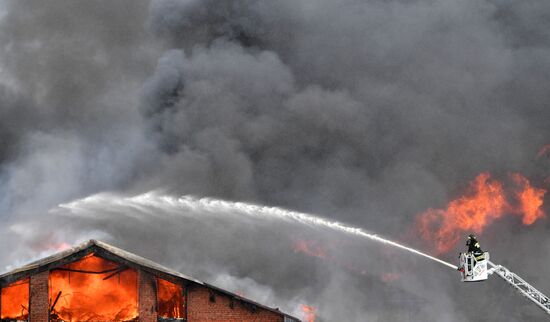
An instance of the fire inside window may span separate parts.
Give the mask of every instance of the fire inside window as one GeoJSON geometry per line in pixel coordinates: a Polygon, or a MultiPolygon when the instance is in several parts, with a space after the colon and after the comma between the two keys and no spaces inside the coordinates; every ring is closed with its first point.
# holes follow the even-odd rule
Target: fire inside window
{"type": "Polygon", "coordinates": [[[159,278],[157,278],[157,292],[158,314],[160,318],[173,320],[174,319],[186,319],[185,296],[184,290],[182,286],[159,278]]]}
{"type": "Polygon", "coordinates": [[[29,313],[29,294],[30,280],[29,278],[15,282],[6,286],[1,289],[0,299],[0,304],[1,310],[0,317],[2,320],[17,321],[27,321],[29,313]]]}
{"type": "Polygon", "coordinates": [[[61,321],[69,321],[73,322],[84,321],[128,321],[138,319],[137,271],[91,254],[76,262],[51,270],[49,278],[50,321],[54,322],[61,321]]]}

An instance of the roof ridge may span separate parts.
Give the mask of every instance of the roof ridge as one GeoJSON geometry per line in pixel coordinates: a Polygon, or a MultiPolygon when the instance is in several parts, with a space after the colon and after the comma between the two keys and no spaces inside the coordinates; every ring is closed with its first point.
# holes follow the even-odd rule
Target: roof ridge
{"type": "Polygon", "coordinates": [[[29,263],[25,265],[0,275],[0,287],[5,284],[8,284],[19,279],[24,278],[42,271],[47,271],[77,260],[88,253],[95,253],[92,248],[98,248],[117,258],[131,263],[145,271],[152,271],[161,275],[165,275],[181,279],[204,286],[233,297],[243,300],[252,304],[284,315],[290,317],[295,318],[281,311],[277,308],[272,308],[218,287],[195,279],[146,258],[99,240],[91,239],[65,250],[58,252],[46,257],[29,263]],[[83,255],[74,256],[82,252],[83,255]]]}

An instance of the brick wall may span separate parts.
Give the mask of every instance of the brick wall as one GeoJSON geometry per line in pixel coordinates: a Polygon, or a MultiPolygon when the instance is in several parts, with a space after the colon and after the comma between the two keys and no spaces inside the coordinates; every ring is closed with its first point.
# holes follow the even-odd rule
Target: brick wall
{"type": "Polygon", "coordinates": [[[138,273],[138,288],[139,300],[139,322],[148,322],[157,321],[156,298],[156,293],[155,280],[154,276],[149,273],[140,270],[138,273]]]}
{"type": "Polygon", "coordinates": [[[31,276],[30,281],[30,309],[29,307],[30,314],[29,319],[33,322],[48,322],[49,316],[49,308],[48,287],[49,271],[45,271],[31,276]]]}
{"type": "MultiPolygon", "coordinates": [[[[211,290],[203,286],[197,285],[188,286],[187,300],[188,322],[283,322],[283,314],[279,314],[232,299],[226,295],[218,293],[211,293],[211,290]]],[[[48,322],[49,316],[49,292],[48,288],[49,272],[47,271],[30,276],[30,322],[48,322]]],[[[139,322],[157,322],[156,287],[155,278],[152,274],[138,270],[138,280],[139,322]]]]}
{"type": "Polygon", "coordinates": [[[244,306],[241,302],[236,300],[232,303],[230,297],[220,294],[214,294],[215,302],[210,301],[211,295],[210,290],[205,287],[197,286],[193,286],[188,288],[188,322],[268,322],[283,322],[283,315],[259,308],[259,307],[253,312],[244,306]]]}

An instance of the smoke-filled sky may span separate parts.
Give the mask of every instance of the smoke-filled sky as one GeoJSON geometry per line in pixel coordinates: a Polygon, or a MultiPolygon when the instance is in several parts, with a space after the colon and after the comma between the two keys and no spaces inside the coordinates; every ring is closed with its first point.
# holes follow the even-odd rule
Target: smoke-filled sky
{"type": "MultiPolygon", "coordinates": [[[[460,284],[459,275],[444,266],[333,232],[269,220],[205,215],[199,208],[179,215],[162,208],[140,209],[112,200],[117,196],[133,196],[152,191],[173,196],[194,195],[277,206],[318,214],[391,237],[429,252],[434,249],[414,231],[416,216],[430,208],[441,208],[462,193],[478,173],[489,172],[495,179],[506,180],[509,173],[522,173],[535,186],[543,188],[550,173],[550,161],[536,152],[550,141],[550,5],[549,1],[473,0],[202,0],[38,1],[0,1],[0,245],[0,271],[55,250],[55,245],[98,238],[189,274],[299,315],[302,302],[318,308],[318,321],[524,321],[544,318],[538,309],[497,278],[475,285],[460,284]],[[57,205],[100,193],[109,196],[102,205],[92,201],[88,212],[72,212],[57,205]],[[292,249],[303,241],[330,254],[315,257],[292,249]]],[[[550,263],[550,223],[544,218],[527,227],[514,215],[497,221],[479,235],[483,248],[491,251],[492,259],[507,266],[542,290],[550,293],[550,280],[544,276],[550,263]]],[[[441,257],[452,262],[462,247],[461,243],[441,257]]]]}

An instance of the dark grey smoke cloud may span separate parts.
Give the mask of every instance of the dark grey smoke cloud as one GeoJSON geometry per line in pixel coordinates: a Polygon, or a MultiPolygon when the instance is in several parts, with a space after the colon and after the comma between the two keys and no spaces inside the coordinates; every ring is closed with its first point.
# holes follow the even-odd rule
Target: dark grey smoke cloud
{"type": "MultiPolygon", "coordinates": [[[[135,218],[126,210],[75,220],[63,231],[58,216],[47,212],[57,204],[106,190],[132,194],[159,189],[175,195],[192,194],[263,203],[317,213],[388,235],[428,249],[409,232],[416,214],[430,207],[441,207],[481,171],[489,171],[499,178],[514,170],[524,173],[539,187],[550,173],[548,160],[534,158],[539,147],[549,142],[550,5],[544,1],[358,0],[303,1],[225,0],[88,1],[84,3],[56,0],[45,5],[38,1],[4,1],[0,32],[0,203],[1,241],[10,247],[0,248],[0,266],[14,265],[43,251],[48,242],[99,237],[199,276],[237,288],[240,282],[261,290],[267,301],[306,300],[320,307],[322,319],[354,321],[402,320],[400,307],[410,305],[406,310],[414,321],[523,321],[543,316],[497,279],[481,285],[459,285],[457,277],[432,264],[394,258],[388,263],[379,247],[342,246],[335,250],[341,262],[367,268],[366,277],[336,263],[297,256],[266,256],[290,251],[296,228],[276,224],[220,227],[217,221],[173,223],[170,218],[135,218]],[[397,269],[403,276],[389,286],[379,281],[379,261],[397,269]],[[293,271],[316,273],[292,279],[293,271]],[[195,262],[171,258],[172,251],[195,262]]],[[[548,221],[521,228],[518,218],[508,218],[492,226],[481,237],[494,257],[544,290],[550,290],[550,283],[542,274],[549,263],[548,221]]],[[[305,237],[329,243],[342,237],[312,233],[305,237]]]]}

